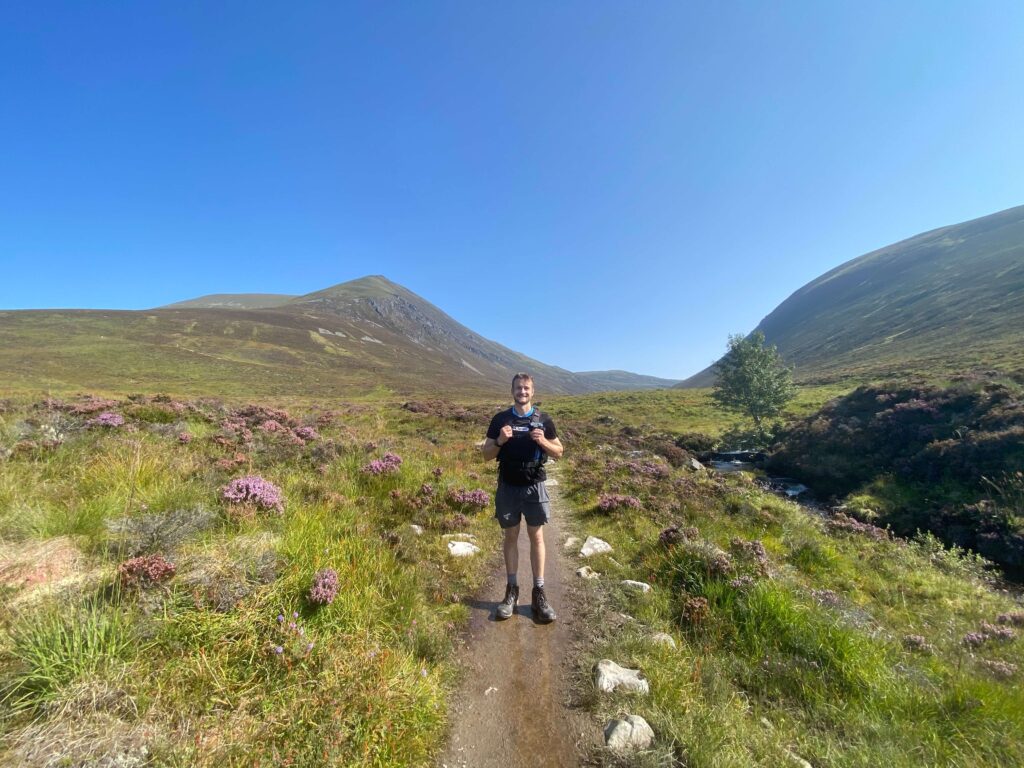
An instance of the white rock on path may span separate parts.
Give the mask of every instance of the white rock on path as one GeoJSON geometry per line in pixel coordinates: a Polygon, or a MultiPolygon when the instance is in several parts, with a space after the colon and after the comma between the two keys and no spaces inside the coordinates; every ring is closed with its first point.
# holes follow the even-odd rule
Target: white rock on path
{"type": "Polygon", "coordinates": [[[655,737],[653,730],[643,717],[627,714],[621,719],[613,719],[606,724],[604,734],[606,746],[614,753],[622,758],[650,747],[655,737]]]}
{"type": "Polygon", "coordinates": [[[592,569],[590,566],[584,566],[576,570],[576,575],[582,578],[592,580],[600,578],[600,574],[592,569]]]}
{"type": "Polygon", "coordinates": [[[590,557],[597,554],[610,553],[613,549],[610,544],[594,536],[588,536],[583,546],[580,551],[580,555],[584,557],[590,557]]]}
{"type": "Polygon", "coordinates": [[[410,528],[416,536],[423,536],[424,530],[422,526],[415,524],[410,524],[410,528]]]}
{"type": "Polygon", "coordinates": [[[651,591],[652,589],[651,585],[647,583],[633,580],[623,580],[619,583],[629,589],[638,591],[645,594],[651,591]]]}
{"type": "Polygon", "coordinates": [[[579,538],[574,536],[569,536],[565,541],[563,545],[564,549],[569,550],[573,549],[579,546],[581,542],[579,538]]]}
{"type": "Polygon", "coordinates": [[[620,688],[627,691],[638,692],[645,694],[649,693],[649,682],[642,678],[640,671],[622,667],[610,660],[604,659],[596,664],[594,668],[595,686],[602,692],[612,692],[620,688]]]}
{"type": "Polygon", "coordinates": [[[470,542],[460,541],[448,541],[447,545],[450,555],[454,557],[463,557],[475,555],[480,552],[480,548],[470,542]]]}

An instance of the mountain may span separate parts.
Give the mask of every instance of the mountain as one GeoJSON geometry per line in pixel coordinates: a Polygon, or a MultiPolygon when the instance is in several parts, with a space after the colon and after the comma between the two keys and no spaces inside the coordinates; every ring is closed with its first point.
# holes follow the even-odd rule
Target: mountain
{"type": "Polygon", "coordinates": [[[169,304],[160,308],[214,308],[237,309],[256,309],[277,307],[283,305],[296,298],[292,295],[274,294],[211,294],[194,299],[169,304]]]}
{"type": "MultiPolygon", "coordinates": [[[[968,369],[994,369],[1009,373],[1024,373],[1024,354],[1020,340],[1024,337],[1024,205],[974,220],[930,231],[848,261],[797,290],[756,326],[794,368],[797,380],[815,381],[943,375],[968,369]]],[[[683,382],[680,386],[709,386],[714,380],[710,367],[683,382]]]]}
{"type": "Polygon", "coordinates": [[[537,376],[539,394],[593,392],[609,388],[650,388],[658,380],[621,372],[578,374],[534,360],[476,334],[418,295],[380,276],[370,276],[301,296],[218,294],[145,311],[76,310],[37,310],[0,312],[0,386],[12,389],[51,389],[99,388],[115,391],[205,392],[239,396],[256,395],[348,396],[382,387],[400,392],[487,393],[506,390],[515,371],[526,370],[537,376]]]}

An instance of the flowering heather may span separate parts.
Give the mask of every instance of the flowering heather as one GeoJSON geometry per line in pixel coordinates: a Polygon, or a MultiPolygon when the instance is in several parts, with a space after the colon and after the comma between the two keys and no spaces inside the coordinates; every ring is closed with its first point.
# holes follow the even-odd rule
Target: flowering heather
{"type": "Polygon", "coordinates": [[[622,509],[640,509],[642,505],[639,499],[633,496],[614,494],[601,494],[598,500],[598,509],[604,512],[610,512],[622,509]]]}
{"type": "Polygon", "coordinates": [[[426,497],[432,497],[435,491],[434,487],[428,483],[423,483],[419,490],[419,494],[426,497]]]}
{"type": "Polygon", "coordinates": [[[137,587],[147,587],[165,581],[173,576],[176,569],[175,565],[158,554],[130,558],[118,565],[117,572],[123,585],[137,587]]]}
{"type": "Polygon", "coordinates": [[[842,531],[863,534],[876,541],[885,540],[889,538],[889,531],[866,523],[861,522],[842,513],[836,513],[832,518],[827,520],[827,525],[830,531],[842,531]]]}
{"type": "Polygon", "coordinates": [[[728,582],[729,586],[735,589],[745,589],[754,585],[755,581],[750,575],[745,575],[733,579],[728,582]]]}
{"type": "Polygon", "coordinates": [[[902,638],[902,643],[905,649],[915,652],[930,653],[933,651],[933,647],[927,643],[926,638],[920,635],[907,635],[902,638]]]}
{"type": "Polygon", "coordinates": [[[314,576],[313,581],[308,594],[308,598],[311,603],[318,605],[326,605],[332,603],[337,595],[339,588],[338,574],[334,569],[326,568],[317,572],[314,576]]]}
{"type": "Polygon", "coordinates": [[[479,509],[485,509],[490,503],[490,495],[485,491],[481,489],[470,491],[461,488],[449,490],[447,497],[451,503],[467,507],[475,507],[479,509]]]}
{"type": "Polygon", "coordinates": [[[125,421],[123,416],[115,412],[105,411],[87,422],[88,426],[93,427],[99,427],[116,428],[124,425],[125,421]]]}
{"type": "Polygon", "coordinates": [[[298,439],[305,441],[313,441],[319,439],[320,435],[313,426],[302,426],[295,429],[293,433],[298,439]]]}
{"type": "Polygon", "coordinates": [[[386,452],[383,457],[374,460],[362,467],[361,471],[366,474],[377,475],[387,474],[396,471],[402,463],[401,457],[391,452],[386,452]]]}
{"type": "Polygon", "coordinates": [[[982,621],[980,627],[981,631],[986,634],[989,638],[1002,641],[1007,641],[1014,640],[1017,636],[1014,630],[1007,626],[998,626],[982,621]]]}
{"type": "Polygon", "coordinates": [[[989,638],[989,636],[983,632],[971,632],[964,635],[962,639],[963,644],[974,649],[983,645],[989,638]]]}
{"type": "Polygon", "coordinates": [[[669,526],[661,531],[659,535],[659,542],[662,546],[669,547],[673,546],[685,540],[685,536],[680,530],[678,526],[669,526]]]}
{"type": "Polygon", "coordinates": [[[263,432],[269,433],[273,433],[285,431],[285,428],[277,421],[272,419],[268,419],[263,421],[258,425],[258,429],[263,432]]]}
{"type": "Polygon", "coordinates": [[[1016,612],[1012,612],[1000,614],[998,615],[996,620],[998,624],[1020,626],[1024,626],[1024,611],[1018,611],[1016,612]]]}
{"type": "Polygon", "coordinates": [[[187,444],[192,441],[192,437],[190,433],[186,432],[180,432],[177,437],[179,443],[183,444],[187,444]]]}
{"type": "Polygon", "coordinates": [[[91,397],[79,403],[70,406],[69,412],[76,415],[86,415],[109,410],[117,406],[117,401],[114,400],[91,397]]]}
{"type": "Polygon", "coordinates": [[[703,597],[692,597],[686,599],[683,605],[682,613],[681,617],[684,622],[693,625],[701,624],[708,617],[710,612],[708,600],[703,597]]]}
{"type": "Polygon", "coordinates": [[[1008,662],[993,660],[981,660],[980,664],[996,678],[1004,680],[1011,678],[1015,675],[1018,669],[1018,665],[1008,662]]]}
{"type": "Polygon", "coordinates": [[[247,476],[232,480],[222,491],[222,498],[233,504],[247,504],[265,510],[273,510],[283,514],[283,501],[280,489],[271,483],[258,476],[247,476]]]}
{"type": "Polygon", "coordinates": [[[443,473],[443,469],[440,467],[436,467],[432,469],[431,473],[436,480],[440,479],[443,473]]]}

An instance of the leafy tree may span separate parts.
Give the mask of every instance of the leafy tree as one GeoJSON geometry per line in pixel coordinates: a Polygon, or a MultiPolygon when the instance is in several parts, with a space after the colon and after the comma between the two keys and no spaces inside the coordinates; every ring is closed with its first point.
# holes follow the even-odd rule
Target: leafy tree
{"type": "Polygon", "coordinates": [[[763,435],[762,420],[779,415],[790,400],[795,396],[791,369],[784,365],[775,346],[766,346],[763,332],[757,331],[745,338],[741,335],[730,335],[727,352],[715,365],[716,381],[713,388],[712,397],[716,404],[725,409],[744,414],[753,419],[756,431],[763,435]]]}

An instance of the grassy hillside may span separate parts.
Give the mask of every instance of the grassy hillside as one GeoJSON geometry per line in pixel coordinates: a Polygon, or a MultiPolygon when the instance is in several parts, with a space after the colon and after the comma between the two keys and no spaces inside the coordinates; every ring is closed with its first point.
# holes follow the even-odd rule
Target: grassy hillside
{"type": "MultiPolygon", "coordinates": [[[[797,379],[806,382],[940,376],[969,369],[996,370],[1024,375],[1024,353],[1019,341],[1024,330],[1024,205],[982,218],[928,232],[849,261],[799,289],[757,325],[770,343],[776,345],[787,362],[795,366],[797,379]]],[[[686,381],[689,386],[708,386],[712,377],[708,370],[686,381]]]]}
{"type": "MultiPolygon", "coordinates": [[[[475,445],[498,402],[241,400],[134,396],[109,400],[90,397],[0,402],[0,765],[100,764],[117,756],[157,766],[432,765],[443,742],[454,673],[452,648],[468,612],[464,599],[494,562],[486,554],[463,560],[449,557],[445,534],[469,532],[492,559],[499,550],[499,533],[489,515],[494,466],[481,462],[475,445]],[[316,603],[315,575],[333,569],[341,587],[330,604],[316,603]]],[[[587,611],[579,662],[579,704],[592,712],[595,729],[622,710],[644,716],[656,730],[655,748],[635,765],[778,766],[798,755],[818,766],[1014,765],[1024,760],[1024,711],[1020,696],[1022,602],[989,582],[975,559],[942,549],[933,539],[909,544],[845,516],[806,511],[763,490],[752,478],[694,471],[675,437],[720,434],[732,425],[708,407],[704,391],[664,391],[546,398],[567,449],[564,481],[573,509],[570,527],[609,540],[616,551],[587,561],[602,576],[584,586],[587,611]],[[650,697],[598,694],[590,664],[605,657],[642,670],[652,684],[650,697]],[[654,586],[646,596],[630,592],[619,583],[629,577],[654,586]],[[656,630],[670,635],[674,650],[651,640],[656,630]]],[[[815,411],[835,390],[803,390],[793,414],[815,411]]],[[[602,752],[594,764],[616,764],[602,752]]]]}

